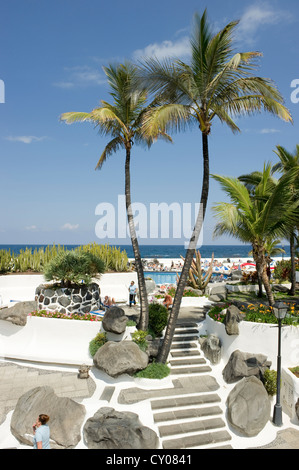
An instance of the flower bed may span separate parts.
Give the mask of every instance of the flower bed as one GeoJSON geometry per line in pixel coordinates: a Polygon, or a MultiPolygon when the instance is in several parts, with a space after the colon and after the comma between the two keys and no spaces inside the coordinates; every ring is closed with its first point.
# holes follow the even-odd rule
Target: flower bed
{"type": "Polygon", "coordinates": [[[29,316],[48,318],[52,318],[67,319],[71,320],[90,321],[102,321],[102,317],[98,315],[93,314],[89,313],[84,314],[74,313],[67,314],[55,311],[37,310],[30,313],[29,316]]]}
{"type": "MultiPolygon", "coordinates": [[[[250,304],[241,306],[240,311],[243,316],[243,320],[250,322],[262,323],[266,323],[277,324],[278,321],[274,314],[272,307],[267,306],[263,304],[250,304]]],[[[226,314],[226,310],[231,304],[227,302],[219,304],[216,305],[210,309],[209,314],[210,318],[223,324],[226,314]]],[[[283,320],[283,324],[288,325],[299,326],[299,306],[292,302],[288,302],[289,312],[287,317],[283,320]]]]}

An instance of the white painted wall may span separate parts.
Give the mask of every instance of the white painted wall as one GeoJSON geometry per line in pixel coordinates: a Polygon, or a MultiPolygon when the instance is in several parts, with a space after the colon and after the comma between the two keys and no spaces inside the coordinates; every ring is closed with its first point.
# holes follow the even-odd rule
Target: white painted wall
{"type": "MultiPolygon", "coordinates": [[[[243,352],[260,353],[266,355],[272,363],[271,369],[276,369],[278,345],[278,329],[276,325],[243,321],[239,323],[239,335],[227,335],[224,324],[213,320],[207,315],[205,322],[206,326],[207,334],[215,334],[221,340],[222,348],[222,356],[225,362],[228,360],[232,352],[238,349],[243,352]]],[[[291,326],[282,326],[282,345],[281,349],[282,365],[289,367],[295,366],[299,364],[299,327],[291,326]]]]}

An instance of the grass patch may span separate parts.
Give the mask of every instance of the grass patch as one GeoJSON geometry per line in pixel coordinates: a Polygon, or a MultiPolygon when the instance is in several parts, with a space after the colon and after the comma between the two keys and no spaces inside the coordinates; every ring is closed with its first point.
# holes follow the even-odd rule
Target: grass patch
{"type": "Polygon", "coordinates": [[[161,363],[152,362],[144,369],[134,374],[134,377],[142,378],[157,379],[162,379],[168,376],[170,372],[170,368],[165,364],[161,363]]]}

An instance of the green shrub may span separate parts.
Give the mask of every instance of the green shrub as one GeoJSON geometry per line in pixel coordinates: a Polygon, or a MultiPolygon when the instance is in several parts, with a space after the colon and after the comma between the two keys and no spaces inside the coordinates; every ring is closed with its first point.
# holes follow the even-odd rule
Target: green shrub
{"type": "Polygon", "coordinates": [[[107,339],[106,332],[102,333],[98,333],[95,338],[90,341],[89,346],[89,351],[92,357],[94,356],[100,347],[104,345],[107,341],[107,339]]]}
{"type": "Polygon", "coordinates": [[[142,351],[146,351],[148,344],[146,340],[146,336],[147,337],[149,333],[147,331],[139,330],[133,333],[132,334],[132,340],[139,346],[142,351]]]}
{"type": "MultiPolygon", "coordinates": [[[[287,260],[282,260],[277,262],[274,271],[274,278],[279,280],[280,281],[291,281],[291,260],[289,259],[285,259],[287,260]]],[[[297,271],[299,268],[299,260],[295,258],[295,265],[297,271]]]]}
{"type": "Polygon", "coordinates": [[[277,372],[274,370],[272,370],[266,369],[263,379],[264,383],[264,386],[268,394],[268,395],[272,396],[276,394],[277,392],[277,372]]]}
{"type": "Polygon", "coordinates": [[[92,277],[102,273],[105,271],[105,266],[103,261],[98,257],[88,252],[83,252],[67,251],[65,252],[61,252],[44,267],[44,276],[47,281],[55,281],[60,282],[61,285],[66,287],[77,286],[83,283],[87,285],[91,283],[92,277]]]}
{"type": "Polygon", "coordinates": [[[143,378],[156,379],[161,379],[168,376],[170,372],[170,368],[165,364],[161,363],[152,362],[144,369],[134,374],[135,377],[143,378]]]}
{"type": "Polygon", "coordinates": [[[165,306],[158,303],[153,303],[149,305],[149,329],[153,331],[154,335],[159,336],[161,336],[162,332],[166,326],[168,321],[168,311],[166,307],[165,306]]]}

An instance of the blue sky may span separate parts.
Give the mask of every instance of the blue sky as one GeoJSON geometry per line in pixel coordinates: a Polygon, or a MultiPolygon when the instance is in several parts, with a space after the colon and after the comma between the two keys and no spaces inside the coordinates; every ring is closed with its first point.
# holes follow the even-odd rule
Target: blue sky
{"type": "MultiPolygon", "coordinates": [[[[209,18],[216,31],[233,19],[241,20],[236,31],[235,48],[239,51],[255,50],[263,53],[258,75],[273,79],[285,100],[285,104],[293,116],[294,124],[287,124],[274,117],[264,114],[237,120],[242,133],[235,135],[226,127],[215,121],[209,141],[212,173],[234,176],[261,169],[265,161],[278,161],[273,151],[278,144],[293,152],[298,143],[299,97],[299,55],[298,40],[299,0],[271,1],[226,0],[195,1],[163,0],[142,1],[62,0],[4,0],[1,5],[0,26],[0,78],[6,89],[0,104],[0,146],[1,163],[0,176],[0,244],[27,243],[50,243],[78,244],[91,242],[124,244],[129,240],[115,239],[99,239],[94,231],[100,217],[95,212],[99,204],[110,203],[118,210],[118,197],[124,193],[124,152],[119,152],[111,157],[99,172],[94,169],[106,142],[89,123],[68,125],[58,120],[61,114],[68,111],[89,111],[98,105],[101,99],[110,100],[102,66],[126,60],[136,61],[145,55],[176,56],[188,62],[190,29],[194,12],[202,13],[207,6],[209,18]]],[[[132,188],[132,201],[141,203],[148,207],[152,203],[187,203],[193,205],[200,199],[202,171],[201,135],[197,128],[189,132],[173,135],[174,144],[156,142],[149,151],[139,147],[133,147],[131,176],[132,188]]],[[[223,200],[224,196],[217,183],[211,180],[208,212],[204,226],[202,242],[206,244],[236,243],[231,239],[212,239],[215,221],[210,210],[214,203],[223,200]]],[[[167,243],[166,239],[140,239],[142,243],[167,243]]],[[[176,238],[172,243],[180,243],[176,238]]]]}

